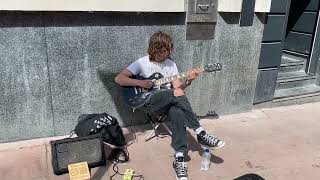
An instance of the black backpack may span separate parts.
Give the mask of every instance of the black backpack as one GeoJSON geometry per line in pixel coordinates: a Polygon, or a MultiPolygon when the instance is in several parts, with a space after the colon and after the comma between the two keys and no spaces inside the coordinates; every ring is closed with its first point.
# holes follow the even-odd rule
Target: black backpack
{"type": "Polygon", "coordinates": [[[91,136],[89,135],[97,134],[101,136],[104,142],[117,146],[124,146],[126,143],[123,132],[116,118],[106,113],[101,113],[99,114],[83,114],[78,117],[78,123],[75,128],[75,130],[74,130],[78,137],[91,136]]]}

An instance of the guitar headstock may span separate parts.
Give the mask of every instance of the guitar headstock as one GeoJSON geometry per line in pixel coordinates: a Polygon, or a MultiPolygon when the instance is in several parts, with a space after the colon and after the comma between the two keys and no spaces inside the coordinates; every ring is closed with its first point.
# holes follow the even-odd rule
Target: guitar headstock
{"type": "Polygon", "coordinates": [[[204,71],[209,72],[221,71],[222,69],[222,64],[220,63],[215,63],[213,64],[208,64],[204,67],[204,71]]]}

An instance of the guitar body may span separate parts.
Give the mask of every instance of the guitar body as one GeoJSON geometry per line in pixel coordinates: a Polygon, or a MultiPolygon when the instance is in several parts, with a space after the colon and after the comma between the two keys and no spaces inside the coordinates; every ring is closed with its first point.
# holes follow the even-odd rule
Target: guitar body
{"type": "MultiPolygon", "coordinates": [[[[130,106],[134,108],[137,108],[142,106],[145,105],[151,96],[160,91],[161,91],[161,87],[167,83],[169,83],[177,79],[187,78],[189,72],[184,72],[186,73],[180,73],[176,75],[169,77],[164,78],[162,74],[160,73],[155,73],[150,76],[150,77],[146,78],[140,77],[136,77],[135,79],[143,80],[145,79],[152,80],[154,84],[153,88],[148,89],[144,89],[139,87],[130,86],[126,87],[121,87],[123,88],[122,93],[125,103],[130,106]]],[[[203,68],[197,68],[192,70],[195,71],[199,73],[202,72],[212,72],[221,71],[222,67],[223,66],[219,63],[216,63],[212,64],[208,64],[203,68]]]]}
{"type": "MultiPolygon", "coordinates": [[[[136,108],[140,107],[146,104],[146,103],[152,95],[160,91],[160,88],[142,89],[144,88],[134,86],[130,86],[124,87],[123,85],[122,89],[122,93],[125,103],[131,107],[136,108]]],[[[155,73],[153,74],[147,78],[145,78],[138,76],[134,79],[145,80],[145,79],[152,80],[157,80],[163,78],[163,75],[160,73],[155,73]]]]}

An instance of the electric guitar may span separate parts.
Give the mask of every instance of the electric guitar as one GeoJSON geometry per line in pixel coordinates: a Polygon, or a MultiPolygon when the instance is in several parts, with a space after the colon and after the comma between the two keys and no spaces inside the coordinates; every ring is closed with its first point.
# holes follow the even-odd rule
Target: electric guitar
{"type": "MultiPolygon", "coordinates": [[[[188,78],[188,73],[192,70],[183,73],[180,73],[174,76],[164,78],[162,74],[160,73],[155,73],[150,76],[150,77],[146,78],[140,77],[136,77],[135,79],[143,80],[147,79],[152,81],[154,86],[149,89],[145,89],[140,87],[132,86],[122,86],[122,93],[124,100],[126,104],[133,108],[138,108],[144,105],[149,99],[152,95],[162,90],[164,85],[177,79],[188,78]]],[[[192,69],[199,73],[204,72],[212,72],[221,71],[223,66],[219,63],[215,63],[213,64],[209,64],[207,65],[203,68],[192,69]]]]}

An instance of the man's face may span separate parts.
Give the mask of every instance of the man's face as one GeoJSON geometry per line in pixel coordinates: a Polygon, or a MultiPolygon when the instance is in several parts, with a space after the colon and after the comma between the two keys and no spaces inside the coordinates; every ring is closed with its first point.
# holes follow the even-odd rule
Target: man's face
{"type": "Polygon", "coordinates": [[[170,58],[172,51],[172,47],[169,48],[165,50],[165,51],[160,54],[159,55],[157,59],[154,60],[157,62],[162,62],[166,60],[166,59],[170,59],[171,57],[170,58]]]}

